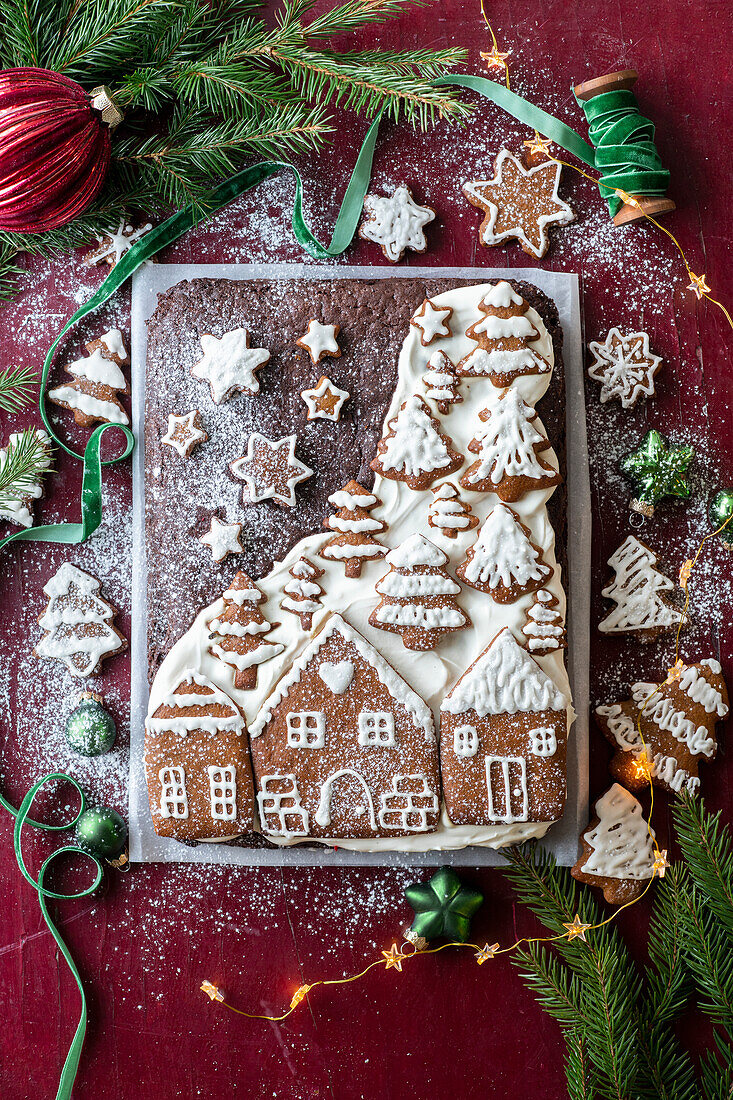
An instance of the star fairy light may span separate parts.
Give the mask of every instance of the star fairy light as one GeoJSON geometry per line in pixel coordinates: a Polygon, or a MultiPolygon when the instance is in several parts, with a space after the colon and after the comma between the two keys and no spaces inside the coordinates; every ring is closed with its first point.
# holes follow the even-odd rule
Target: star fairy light
{"type": "Polygon", "coordinates": [[[571,941],[578,938],[586,942],[586,933],[593,925],[581,921],[577,912],[572,921],[568,923],[563,922],[563,927],[567,930],[565,938],[571,941]]]}
{"type": "Polygon", "coordinates": [[[665,686],[673,683],[680,679],[681,676],[686,667],[685,663],[678,657],[675,662],[674,665],[669,668],[667,677],[664,682],[665,686]]]}
{"type": "Polygon", "coordinates": [[[507,66],[507,59],[511,56],[511,51],[502,52],[498,50],[496,45],[489,51],[480,51],[480,57],[485,63],[489,70],[493,69],[506,70],[507,66]]]}
{"type": "Polygon", "coordinates": [[[688,268],[688,273],[691,280],[686,289],[693,292],[698,300],[711,294],[711,288],[707,285],[705,273],[699,276],[695,274],[688,268]]]}
{"type": "Polygon", "coordinates": [[[533,139],[523,141],[523,144],[527,149],[530,156],[544,156],[551,160],[554,159],[550,150],[551,141],[543,137],[536,131],[533,139]]]}
{"type": "Polygon", "coordinates": [[[487,961],[495,957],[500,948],[499,942],[489,945],[487,941],[484,946],[477,951],[474,956],[479,966],[484,964],[487,961]]]}
{"type": "Polygon", "coordinates": [[[393,968],[401,972],[404,959],[408,957],[401,953],[396,943],[393,943],[389,951],[383,950],[381,953],[385,961],[385,969],[389,969],[393,968]]]}
{"type": "Polygon", "coordinates": [[[305,998],[312,987],[310,984],[303,984],[298,987],[291,998],[290,1007],[291,1010],[296,1008],[305,998]]]}
{"type": "Polygon", "coordinates": [[[201,984],[200,989],[213,1001],[224,1001],[224,996],[216,985],[205,979],[201,984]]]}
{"type": "Polygon", "coordinates": [[[653,872],[660,878],[664,878],[666,870],[671,864],[667,857],[667,849],[657,851],[652,867],[653,872]]]}

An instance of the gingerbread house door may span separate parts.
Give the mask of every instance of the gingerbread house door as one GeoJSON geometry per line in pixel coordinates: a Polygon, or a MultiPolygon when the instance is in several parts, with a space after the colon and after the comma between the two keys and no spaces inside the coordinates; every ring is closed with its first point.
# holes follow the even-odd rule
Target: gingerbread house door
{"type": "Polygon", "coordinates": [[[332,818],[331,809],[332,799],[337,798],[340,818],[339,828],[343,828],[343,817],[345,812],[361,824],[366,814],[373,832],[377,830],[377,825],[371,793],[363,776],[353,769],[348,768],[338,770],[328,777],[322,786],[319,804],[315,817],[317,824],[323,828],[330,826],[332,818]]]}
{"type": "Polygon", "coordinates": [[[524,757],[517,757],[488,755],[484,758],[488,801],[488,819],[507,823],[528,821],[528,799],[526,761],[524,757]]]}

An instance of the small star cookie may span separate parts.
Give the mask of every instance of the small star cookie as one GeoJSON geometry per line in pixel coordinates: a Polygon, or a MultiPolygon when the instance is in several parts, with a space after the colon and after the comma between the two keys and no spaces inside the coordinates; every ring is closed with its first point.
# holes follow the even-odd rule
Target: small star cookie
{"type": "Polygon", "coordinates": [[[296,503],[295,486],[313,475],[313,470],[295,457],[296,434],[273,441],[256,432],[249,436],[247,454],[233,461],[229,466],[232,476],[247,483],[243,498],[244,503],[252,503],[272,499],[282,506],[293,507],[296,503]]]}
{"type": "Polygon", "coordinates": [[[479,239],[486,247],[502,244],[506,239],[516,238],[526,253],[537,258],[543,258],[549,246],[547,227],[551,225],[566,225],[573,221],[575,216],[569,205],[559,198],[558,191],[561,169],[561,165],[553,161],[544,162],[528,170],[508,149],[502,149],[495,161],[494,178],[487,180],[472,180],[464,184],[463,193],[471,204],[484,211],[485,216],[479,230],[479,239]]]}
{"type": "Polygon", "coordinates": [[[448,337],[452,334],[448,323],[453,313],[453,308],[446,306],[438,306],[431,300],[426,298],[411,319],[410,324],[418,329],[420,333],[420,339],[423,346],[428,346],[437,337],[448,337]]]}
{"type": "Polygon", "coordinates": [[[312,389],[302,391],[301,396],[308,408],[307,420],[313,420],[319,418],[338,422],[342,406],[350,396],[348,392],[335,386],[327,376],[321,376],[316,387],[312,389]]]}
{"type": "Polygon", "coordinates": [[[212,515],[210,522],[210,530],[199,538],[200,542],[209,546],[214,561],[218,563],[222,561],[229,555],[239,554],[244,551],[240,541],[242,523],[225,524],[216,515],[212,515]]]}
{"type": "Polygon", "coordinates": [[[206,333],[199,338],[204,355],[191,369],[192,377],[209,382],[212,399],[217,405],[229,400],[237,391],[253,395],[259,392],[259,382],[255,374],[270,360],[270,352],[262,348],[250,348],[250,333],[243,327],[223,334],[220,338],[206,333]]]}
{"type": "Polygon", "coordinates": [[[342,353],[336,338],[340,330],[340,324],[323,324],[313,318],[309,323],[306,333],[295,341],[296,346],[308,351],[312,364],[316,365],[325,357],[340,358],[342,353]]]}
{"type": "Polygon", "coordinates": [[[390,197],[367,194],[364,201],[365,219],[359,229],[359,236],[379,244],[387,260],[396,264],[403,256],[407,249],[420,253],[427,251],[427,242],[424,231],[424,226],[435,219],[436,214],[433,208],[416,204],[408,187],[400,185],[390,197]]]}
{"type": "Polygon", "coordinates": [[[171,447],[182,457],[189,457],[195,447],[209,438],[201,423],[200,414],[197,409],[183,415],[169,414],[167,432],[161,438],[161,443],[171,447]]]}
{"type": "Polygon", "coordinates": [[[588,345],[595,359],[588,369],[589,377],[601,383],[600,402],[605,403],[614,398],[618,399],[624,409],[631,407],[643,396],[652,396],[656,392],[654,379],[661,366],[662,359],[650,351],[648,333],[640,332],[623,336],[615,326],[609,332],[604,342],[593,341],[588,345]]]}

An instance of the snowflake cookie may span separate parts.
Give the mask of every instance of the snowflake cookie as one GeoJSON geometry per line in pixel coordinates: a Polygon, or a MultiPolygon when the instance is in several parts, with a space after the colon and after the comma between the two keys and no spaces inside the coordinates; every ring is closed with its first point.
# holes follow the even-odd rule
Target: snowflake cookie
{"type": "Polygon", "coordinates": [[[93,676],[99,672],[103,660],[126,649],[127,641],[112,622],[118,610],[101,596],[101,582],[66,561],[44,587],[43,592],[49,599],[48,605],[38,621],[45,634],[33,651],[36,657],[59,659],[73,676],[82,677],[93,676]]]}
{"type": "Polygon", "coordinates": [[[436,214],[433,208],[416,204],[408,187],[400,185],[390,197],[367,194],[364,201],[365,218],[359,229],[359,236],[380,245],[386,259],[394,264],[401,259],[407,249],[423,254],[428,248],[423,227],[434,220],[436,214]]]}
{"type": "Polygon", "coordinates": [[[85,256],[84,261],[88,266],[98,265],[103,262],[111,266],[115,266],[126,252],[153,227],[149,222],[136,229],[131,224],[127,224],[122,218],[116,231],[111,229],[100,235],[95,235],[99,246],[85,256]]]}
{"type": "Polygon", "coordinates": [[[537,258],[544,257],[549,245],[547,227],[553,225],[566,225],[573,221],[575,216],[569,205],[558,197],[558,188],[562,165],[553,161],[545,162],[527,170],[508,149],[502,149],[495,161],[493,178],[486,180],[473,180],[464,184],[463,193],[470,203],[483,211],[485,216],[479,230],[479,241],[487,247],[498,245],[509,239],[516,238],[525,252],[537,258]]]}
{"type": "Polygon", "coordinates": [[[324,324],[314,319],[309,321],[308,329],[304,335],[295,340],[295,345],[307,351],[314,365],[318,364],[324,357],[341,358],[342,352],[336,338],[340,331],[340,324],[324,324]]]}
{"type": "Polygon", "coordinates": [[[428,346],[437,337],[451,337],[449,322],[454,308],[446,306],[438,306],[431,300],[426,298],[410,320],[410,324],[419,330],[422,346],[428,346]]]}
{"type": "Polygon", "coordinates": [[[661,367],[662,359],[650,351],[648,334],[644,331],[623,336],[615,326],[609,332],[604,342],[593,341],[588,345],[595,359],[588,369],[589,376],[601,384],[600,401],[605,403],[612,399],[618,399],[624,409],[631,407],[643,396],[652,396],[655,392],[655,376],[661,367]]]}
{"type": "Polygon", "coordinates": [[[316,386],[312,389],[301,391],[301,396],[308,409],[307,420],[322,419],[338,422],[343,404],[350,398],[349,392],[336,387],[327,376],[321,376],[316,386]]]}
{"type": "Polygon", "coordinates": [[[252,503],[272,499],[278,504],[289,507],[295,507],[295,486],[312,476],[313,470],[295,457],[296,434],[273,441],[256,432],[249,436],[247,454],[228,464],[233,477],[246,482],[246,488],[243,492],[243,503],[252,503]]]}
{"type": "Polygon", "coordinates": [[[193,410],[183,415],[169,414],[167,431],[161,438],[161,443],[172,448],[182,457],[189,457],[195,447],[209,438],[201,422],[199,410],[193,410]]]}
{"type": "Polygon", "coordinates": [[[580,837],[583,848],[581,856],[571,869],[572,876],[580,882],[602,888],[605,900],[611,904],[623,904],[634,900],[640,896],[653,874],[654,852],[654,834],[642,814],[642,808],[635,796],[618,784],[614,784],[595,802],[595,815],[580,837]]]}
{"type": "Polygon", "coordinates": [[[210,522],[210,530],[200,537],[198,541],[210,547],[213,560],[218,563],[222,561],[229,555],[239,554],[244,551],[240,541],[242,523],[225,524],[216,515],[212,515],[210,522]]]}
{"type": "Polygon", "coordinates": [[[252,395],[258,394],[260,386],[256,374],[270,359],[270,352],[262,348],[250,348],[250,333],[243,327],[223,334],[220,338],[206,333],[199,338],[204,355],[191,369],[192,377],[209,383],[213,402],[218,405],[228,400],[238,391],[252,395]]]}

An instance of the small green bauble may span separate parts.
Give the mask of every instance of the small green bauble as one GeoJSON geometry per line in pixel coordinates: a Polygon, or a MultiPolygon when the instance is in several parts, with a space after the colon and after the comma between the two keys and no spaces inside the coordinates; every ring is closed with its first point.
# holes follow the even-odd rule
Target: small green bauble
{"type": "Polygon", "coordinates": [[[76,828],[76,839],[79,846],[94,855],[109,859],[119,855],[126,843],[128,830],[125,821],[117,811],[109,807],[97,806],[85,810],[79,818],[76,828]]]}
{"type": "MultiPolygon", "coordinates": [[[[711,500],[708,513],[711,524],[714,530],[721,528],[733,515],[733,489],[721,489],[711,500]]],[[[733,550],[733,521],[730,521],[720,535],[722,542],[729,550],[733,550]]]]}
{"type": "Polygon", "coordinates": [[[113,718],[101,704],[101,697],[86,692],[81,698],[78,704],[68,717],[65,727],[65,735],[68,743],[75,752],[90,757],[98,756],[110,751],[114,744],[116,736],[116,728],[113,718]]]}

